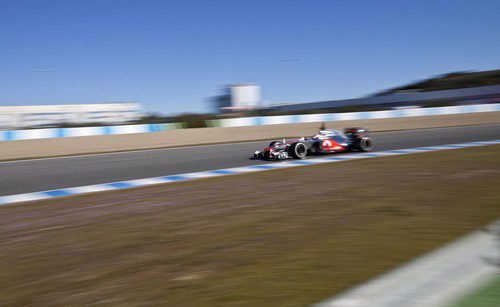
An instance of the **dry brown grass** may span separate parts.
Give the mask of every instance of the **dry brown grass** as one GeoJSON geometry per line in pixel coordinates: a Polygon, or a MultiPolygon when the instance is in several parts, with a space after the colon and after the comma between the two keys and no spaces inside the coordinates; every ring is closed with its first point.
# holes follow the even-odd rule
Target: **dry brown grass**
{"type": "Polygon", "coordinates": [[[316,302],[387,270],[500,217],[500,145],[480,148],[379,158],[216,178],[7,206],[0,208],[0,302],[6,305],[95,305],[249,306],[300,306],[316,302]]]}

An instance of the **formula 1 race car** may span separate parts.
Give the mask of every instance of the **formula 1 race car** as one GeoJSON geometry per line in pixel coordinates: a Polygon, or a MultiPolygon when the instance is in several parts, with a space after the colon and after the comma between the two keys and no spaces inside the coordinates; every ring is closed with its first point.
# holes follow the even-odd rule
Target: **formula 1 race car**
{"type": "Polygon", "coordinates": [[[254,152],[254,158],[266,160],[284,160],[290,158],[303,159],[309,154],[319,154],[352,151],[362,151],[366,152],[372,150],[374,146],[374,141],[368,136],[366,128],[345,128],[343,132],[336,130],[325,129],[321,130],[315,135],[307,138],[303,137],[298,139],[290,140],[274,141],[270,143],[268,147],[261,151],[254,152]]]}

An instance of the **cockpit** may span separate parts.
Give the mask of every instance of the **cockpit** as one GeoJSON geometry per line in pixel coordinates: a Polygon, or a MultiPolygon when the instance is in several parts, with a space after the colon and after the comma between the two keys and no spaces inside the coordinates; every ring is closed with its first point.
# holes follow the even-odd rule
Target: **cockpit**
{"type": "Polygon", "coordinates": [[[336,136],[344,136],[344,135],[341,131],[335,130],[320,130],[317,134],[313,136],[313,139],[317,139],[322,140],[332,138],[336,136]]]}

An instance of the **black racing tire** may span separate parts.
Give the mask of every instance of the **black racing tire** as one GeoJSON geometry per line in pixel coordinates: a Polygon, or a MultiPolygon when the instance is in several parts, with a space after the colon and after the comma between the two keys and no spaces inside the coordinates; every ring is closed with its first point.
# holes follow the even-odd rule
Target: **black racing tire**
{"type": "Polygon", "coordinates": [[[304,143],[300,142],[297,142],[292,144],[289,150],[291,156],[297,159],[304,159],[307,155],[307,147],[304,143]]]}
{"type": "Polygon", "coordinates": [[[358,148],[360,151],[367,152],[371,151],[374,147],[374,142],[371,138],[367,137],[363,137],[359,140],[358,147],[358,148]]]}
{"type": "Polygon", "coordinates": [[[281,144],[281,142],[279,141],[274,141],[270,143],[268,147],[273,147],[277,144],[281,144]]]}

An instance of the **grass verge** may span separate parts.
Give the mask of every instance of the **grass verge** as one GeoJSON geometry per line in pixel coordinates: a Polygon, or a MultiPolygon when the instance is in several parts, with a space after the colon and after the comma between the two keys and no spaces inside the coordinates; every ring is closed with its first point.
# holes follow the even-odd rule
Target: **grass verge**
{"type": "Polygon", "coordinates": [[[479,148],[379,158],[215,178],[7,206],[0,207],[0,301],[8,305],[119,305],[226,306],[302,306],[319,301],[409,260],[500,217],[500,145],[479,148]]]}
{"type": "Polygon", "coordinates": [[[495,277],[485,285],[454,303],[451,307],[498,307],[500,304],[500,276],[495,277]]]}

